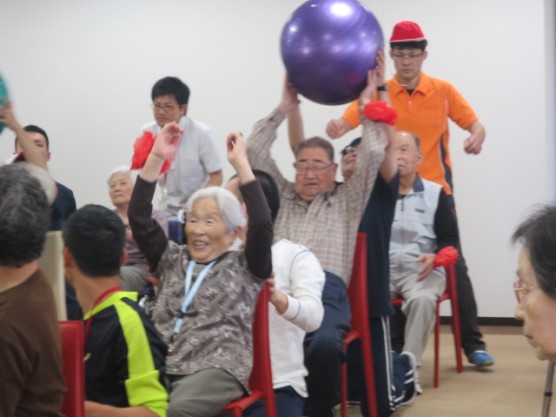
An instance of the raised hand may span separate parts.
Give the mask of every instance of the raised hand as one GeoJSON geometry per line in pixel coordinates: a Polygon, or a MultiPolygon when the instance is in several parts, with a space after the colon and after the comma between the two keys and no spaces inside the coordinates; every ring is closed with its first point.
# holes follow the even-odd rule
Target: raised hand
{"type": "Polygon", "coordinates": [[[298,98],[298,92],[297,90],[290,81],[288,76],[286,74],[285,78],[283,91],[282,96],[282,100],[279,106],[279,110],[286,115],[299,105],[300,101],[298,98]]]}
{"type": "Polygon", "coordinates": [[[4,100],[0,109],[0,123],[4,125],[17,134],[17,130],[19,130],[20,126],[17,120],[13,111],[12,105],[13,104],[9,101],[4,100]]]}
{"type": "Polygon", "coordinates": [[[166,160],[174,157],[177,151],[181,141],[183,133],[183,129],[176,122],[166,124],[157,136],[153,147],[151,153],[159,159],[166,160]]]}
{"type": "Polygon", "coordinates": [[[367,79],[367,85],[364,90],[360,94],[359,100],[361,107],[371,102],[373,96],[376,91],[378,75],[378,69],[376,68],[368,72],[367,79]]]}
{"type": "Polygon", "coordinates": [[[375,69],[377,73],[377,86],[381,86],[385,84],[385,59],[384,50],[380,49],[376,57],[376,65],[375,69]]]}
{"type": "Polygon", "coordinates": [[[338,139],[349,131],[351,130],[351,128],[345,119],[342,118],[338,119],[334,119],[329,121],[326,127],[326,132],[329,137],[333,139],[338,139]]]}
{"type": "Polygon", "coordinates": [[[251,181],[255,179],[246,155],[246,142],[241,133],[239,132],[234,132],[229,134],[226,140],[227,152],[227,156],[228,160],[235,170],[241,183],[243,184],[251,181]]]}

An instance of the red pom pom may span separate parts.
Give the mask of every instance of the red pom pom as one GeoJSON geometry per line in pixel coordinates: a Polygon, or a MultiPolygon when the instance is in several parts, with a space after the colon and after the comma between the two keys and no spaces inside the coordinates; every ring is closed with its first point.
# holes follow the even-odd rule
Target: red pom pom
{"type": "Polygon", "coordinates": [[[377,122],[382,122],[394,126],[397,120],[397,114],[395,110],[391,107],[389,107],[385,101],[377,101],[379,102],[370,103],[366,104],[362,112],[362,113],[366,118],[377,122]]]}
{"type": "Polygon", "coordinates": [[[459,253],[458,253],[457,249],[452,246],[448,246],[440,250],[436,255],[434,262],[434,267],[444,267],[449,266],[455,264],[459,257],[459,253]]]}
{"type": "MultiPolygon", "coordinates": [[[[150,131],[145,131],[141,137],[137,139],[134,145],[134,153],[132,159],[131,170],[143,168],[146,162],[147,158],[151,151],[154,145],[155,141],[155,137],[150,131]]],[[[166,173],[169,169],[172,163],[173,159],[167,159],[162,166],[160,174],[166,173]]]]}

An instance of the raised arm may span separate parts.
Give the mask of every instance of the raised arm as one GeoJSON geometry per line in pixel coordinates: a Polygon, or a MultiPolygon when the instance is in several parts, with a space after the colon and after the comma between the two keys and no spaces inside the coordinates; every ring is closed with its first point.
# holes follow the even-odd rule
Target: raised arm
{"type": "Polygon", "coordinates": [[[305,139],[303,122],[300,107],[300,103],[298,99],[298,92],[286,78],[286,83],[285,88],[287,91],[288,96],[291,96],[290,101],[296,103],[296,105],[292,107],[287,116],[288,126],[288,136],[291,150],[295,154],[299,143],[305,139]]]}
{"type": "Polygon", "coordinates": [[[361,94],[359,99],[361,111],[363,115],[363,130],[362,139],[358,149],[358,154],[354,174],[345,182],[349,197],[348,199],[349,209],[354,213],[362,213],[367,203],[383,160],[388,143],[392,142],[394,133],[393,123],[395,123],[395,111],[382,102],[371,103],[376,97],[375,91],[377,86],[378,70],[369,71],[368,84],[361,94]]]}
{"type": "Polygon", "coordinates": [[[248,267],[252,274],[262,279],[268,279],[272,272],[272,258],[271,249],[273,238],[273,227],[269,208],[260,185],[256,180],[246,156],[246,143],[241,134],[236,132],[227,136],[227,150],[228,160],[236,172],[240,183],[240,190],[246,206],[248,217],[248,224],[245,251],[248,267]]]}
{"type": "Polygon", "coordinates": [[[282,122],[289,114],[293,110],[300,104],[297,98],[297,92],[289,84],[287,77],[286,77],[281,101],[277,108],[266,118],[257,122],[252,133],[248,139],[247,155],[252,168],[265,171],[272,175],[276,182],[281,193],[289,182],[284,178],[270,154],[270,149],[276,137],[276,130],[282,122]]]}
{"type": "Polygon", "coordinates": [[[8,101],[3,103],[3,107],[0,107],[0,123],[3,124],[13,131],[18,140],[26,161],[47,170],[47,162],[38,147],[33,141],[29,132],[26,132],[19,123],[16,118],[13,110],[12,103],[8,101]]]}
{"type": "Polygon", "coordinates": [[[174,156],[179,146],[183,131],[177,123],[166,124],[157,136],[155,143],[135,184],[128,208],[128,217],[133,236],[139,248],[148,260],[151,271],[155,270],[168,244],[168,238],[157,221],[152,218],[152,200],[156,186],[156,181],[165,160],[174,156]]]}

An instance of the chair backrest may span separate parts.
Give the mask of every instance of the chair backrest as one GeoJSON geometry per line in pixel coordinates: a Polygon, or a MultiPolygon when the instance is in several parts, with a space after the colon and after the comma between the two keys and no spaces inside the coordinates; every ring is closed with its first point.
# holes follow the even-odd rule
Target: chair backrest
{"type": "Polygon", "coordinates": [[[84,338],[83,323],[80,321],[60,321],[59,324],[61,340],[61,346],[63,365],[63,372],[66,383],[67,389],[62,412],[66,417],[84,417],[85,386],[84,375],[84,338]]]}
{"type": "Polygon", "coordinates": [[[362,334],[369,331],[368,301],[367,294],[367,249],[366,234],[360,231],[357,236],[351,279],[348,290],[348,295],[350,304],[351,316],[351,322],[352,328],[362,334]]]}
{"type": "Polygon", "coordinates": [[[254,354],[253,367],[250,378],[249,383],[251,390],[260,390],[266,393],[270,380],[270,388],[272,391],[272,377],[270,353],[269,328],[269,288],[267,283],[262,288],[256,305],[253,326],[253,350],[254,354]]]}
{"type": "Polygon", "coordinates": [[[63,243],[62,232],[58,231],[49,231],[46,236],[46,239],[43,251],[38,261],[40,268],[48,279],[53,289],[57,310],[58,320],[67,320],[67,315],[65,293],[65,278],[62,255],[63,247],[63,243]]]}

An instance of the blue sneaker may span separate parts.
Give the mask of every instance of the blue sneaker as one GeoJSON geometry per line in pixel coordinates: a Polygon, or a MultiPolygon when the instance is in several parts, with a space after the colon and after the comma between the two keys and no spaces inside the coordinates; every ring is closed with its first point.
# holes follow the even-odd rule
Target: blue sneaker
{"type": "Polygon", "coordinates": [[[404,396],[400,405],[407,404],[412,401],[415,395],[420,395],[422,392],[422,390],[418,380],[417,366],[417,362],[415,357],[412,352],[405,351],[400,354],[400,358],[404,358],[409,368],[405,374],[404,389],[404,396]]]}
{"type": "Polygon", "coordinates": [[[494,365],[494,360],[492,356],[487,352],[482,350],[478,350],[471,353],[468,358],[469,362],[474,365],[478,367],[488,367],[494,365]]]}

